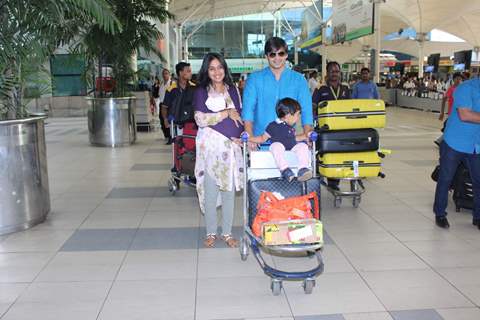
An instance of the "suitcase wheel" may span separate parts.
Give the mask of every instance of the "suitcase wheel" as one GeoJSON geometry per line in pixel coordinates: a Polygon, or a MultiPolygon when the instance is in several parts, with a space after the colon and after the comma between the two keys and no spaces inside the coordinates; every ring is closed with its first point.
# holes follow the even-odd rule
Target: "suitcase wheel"
{"type": "Polygon", "coordinates": [[[358,208],[361,201],[361,197],[359,196],[357,196],[353,198],[352,203],[352,204],[354,208],[358,208]]]}
{"type": "Polygon", "coordinates": [[[335,208],[339,208],[340,207],[342,202],[342,198],[340,197],[335,197],[334,202],[334,206],[335,208]]]}

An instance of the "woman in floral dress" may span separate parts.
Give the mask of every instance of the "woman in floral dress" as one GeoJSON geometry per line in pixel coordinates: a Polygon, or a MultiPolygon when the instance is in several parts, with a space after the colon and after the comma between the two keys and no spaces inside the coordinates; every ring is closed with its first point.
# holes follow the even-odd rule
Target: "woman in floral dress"
{"type": "Polygon", "coordinates": [[[233,221],[235,197],[235,192],[241,190],[243,175],[243,162],[241,148],[233,142],[231,138],[239,138],[244,129],[241,119],[241,100],[239,92],[234,84],[224,58],[220,55],[215,53],[208,53],[204,58],[199,74],[199,85],[195,92],[194,99],[195,119],[199,129],[196,139],[196,162],[195,173],[200,207],[205,216],[205,220],[207,232],[204,242],[205,247],[214,247],[216,240],[220,238],[230,247],[238,247],[238,242],[231,234],[233,221]],[[220,237],[217,236],[217,208],[220,204],[222,208],[222,232],[220,237]]]}

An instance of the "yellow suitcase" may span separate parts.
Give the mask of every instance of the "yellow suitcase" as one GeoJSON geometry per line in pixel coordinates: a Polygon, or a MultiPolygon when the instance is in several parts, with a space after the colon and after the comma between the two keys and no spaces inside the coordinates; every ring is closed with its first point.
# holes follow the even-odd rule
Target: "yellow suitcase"
{"type": "Polygon", "coordinates": [[[383,100],[365,99],[353,99],[349,100],[341,100],[325,101],[318,104],[318,128],[325,130],[341,130],[352,129],[375,128],[381,128],[385,127],[386,117],[385,105],[383,100]]]}
{"type": "Polygon", "coordinates": [[[363,178],[376,177],[381,175],[380,171],[381,169],[381,158],[377,151],[371,151],[367,152],[336,153],[328,153],[318,157],[318,166],[320,175],[329,178],[363,178]]]}

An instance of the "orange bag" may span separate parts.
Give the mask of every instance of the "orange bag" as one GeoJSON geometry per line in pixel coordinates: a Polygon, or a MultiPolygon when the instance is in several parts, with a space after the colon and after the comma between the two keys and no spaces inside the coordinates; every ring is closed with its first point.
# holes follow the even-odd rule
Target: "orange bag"
{"type": "Polygon", "coordinates": [[[265,222],[310,219],[312,218],[319,219],[319,202],[317,192],[312,192],[306,195],[287,198],[280,200],[271,192],[262,192],[257,207],[257,213],[253,222],[252,229],[253,233],[260,238],[262,232],[261,228],[265,222]],[[314,209],[312,214],[311,200],[313,200],[314,205],[314,209]]]}

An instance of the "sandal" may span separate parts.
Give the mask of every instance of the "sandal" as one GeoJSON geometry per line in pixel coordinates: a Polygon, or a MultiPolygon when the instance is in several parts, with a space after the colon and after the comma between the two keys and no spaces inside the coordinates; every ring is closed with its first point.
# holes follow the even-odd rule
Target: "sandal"
{"type": "Polygon", "coordinates": [[[225,234],[227,235],[222,235],[221,238],[227,245],[227,246],[231,248],[235,248],[238,247],[238,241],[229,234],[225,234]]]}
{"type": "Polygon", "coordinates": [[[213,248],[215,246],[215,242],[217,238],[215,234],[207,234],[207,235],[203,242],[205,247],[209,248],[213,248]]]}

